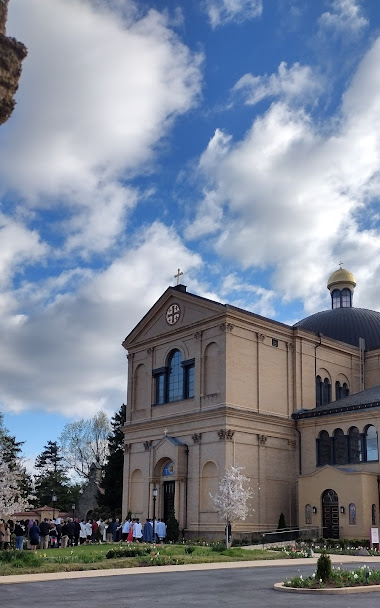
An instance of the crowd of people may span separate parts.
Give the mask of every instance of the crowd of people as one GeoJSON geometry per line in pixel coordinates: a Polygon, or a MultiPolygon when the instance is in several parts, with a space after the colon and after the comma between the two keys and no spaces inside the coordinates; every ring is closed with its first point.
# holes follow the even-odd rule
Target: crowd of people
{"type": "Polygon", "coordinates": [[[65,519],[59,517],[55,519],[46,518],[39,523],[35,519],[19,520],[8,520],[0,519],[0,550],[12,548],[22,550],[25,545],[32,550],[73,546],[101,542],[165,542],[166,534],[166,524],[159,519],[155,520],[147,519],[143,527],[138,518],[126,518],[122,523],[119,518],[105,520],[101,519],[88,519],[88,520],[69,517],[65,519]]]}

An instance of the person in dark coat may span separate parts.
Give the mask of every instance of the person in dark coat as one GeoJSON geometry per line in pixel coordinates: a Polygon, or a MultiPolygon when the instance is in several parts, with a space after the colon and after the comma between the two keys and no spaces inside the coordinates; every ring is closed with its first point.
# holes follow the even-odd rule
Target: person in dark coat
{"type": "Polygon", "coordinates": [[[74,534],[74,542],[75,546],[78,546],[79,542],[80,530],[80,525],[79,520],[77,517],[74,521],[74,527],[75,525],[74,534]]]}
{"type": "Polygon", "coordinates": [[[143,534],[142,538],[143,542],[152,542],[153,540],[153,528],[151,524],[147,518],[143,529],[143,534]]]}
{"type": "Polygon", "coordinates": [[[40,542],[40,530],[36,520],[29,529],[29,535],[30,545],[32,550],[36,550],[36,549],[40,542]]]}
{"type": "Polygon", "coordinates": [[[16,541],[16,550],[23,550],[23,544],[24,540],[25,528],[24,521],[17,520],[15,526],[14,533],[15,531],[16,541]]]}
{"type": "Polygon", "coordinates": [[[67,523],[66,526],[67,526],[68,546],[73,546],[74,544],[75,530],[75,522],[70,518],[67,523]]]}

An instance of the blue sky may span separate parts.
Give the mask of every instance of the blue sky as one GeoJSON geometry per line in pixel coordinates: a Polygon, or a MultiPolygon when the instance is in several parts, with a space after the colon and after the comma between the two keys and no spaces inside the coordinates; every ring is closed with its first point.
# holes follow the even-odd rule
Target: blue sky
{"type": "Polygon", "coordinates": [[[104,410],[112,415],[126,399],[126,361],[121,342],[167,287],[180,266],[189,292],[237,305],[289,324],[330,305],[325,283],[340,261],[356,275],[355,305],[380,310],[379,236],[380,156],[380,10],[378,0],[178,0],[135,2],[124,0],[11,0],[7,33],[26,43],[29,52],[23,67],[15,112],[0,134],[0,318],[2,334],[0,364],[0,409],[11,432],[26,442],[24,453],[32,461],[48,440],[55,440],[67,422],[104,410]]]}

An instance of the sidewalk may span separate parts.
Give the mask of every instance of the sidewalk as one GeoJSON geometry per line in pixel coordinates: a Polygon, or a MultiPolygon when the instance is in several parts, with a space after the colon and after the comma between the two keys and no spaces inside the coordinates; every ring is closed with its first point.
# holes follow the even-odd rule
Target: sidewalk
{"type": "MultiPolygon", "coordinates": [[[[174,572],[229,569],[244,568],[290,566],[296,567],[302,565],[316,565],[319,556],[309,558],[268,560],[243,561],[239,562],[227,562],[196,564],[161,566],[155,566],[98,570],[47,573],[0,576],[0,585],[5,584],[25,583],[34,582],[87,578],[92,578],[127,575],[174,572]]],[[[331,561],[336,566],[349,563],[376,564],[380,565],[380,557],[364,556],[331,555],[331,561]]]]}

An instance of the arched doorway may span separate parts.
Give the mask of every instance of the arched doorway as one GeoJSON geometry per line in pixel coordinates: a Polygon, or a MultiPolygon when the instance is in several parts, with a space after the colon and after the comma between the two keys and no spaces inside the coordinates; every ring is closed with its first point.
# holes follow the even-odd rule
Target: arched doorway
{"type": "Polygon", "coordinates": [[[169,461],[164,467],[162,473],[163,495],[163,518],[166,523],[168,519],[173,512],[175,508],[175,481],[171,478],[175,473],[175,467],[173,462],[169,461]]]}
{"type": "Polygon", "coordinates": [[[323,523],[323,538],[339,538],[339,501],[337,493],[331,489],[327,489],[322,495],[323,523]]]}

